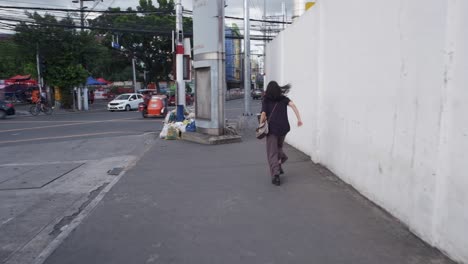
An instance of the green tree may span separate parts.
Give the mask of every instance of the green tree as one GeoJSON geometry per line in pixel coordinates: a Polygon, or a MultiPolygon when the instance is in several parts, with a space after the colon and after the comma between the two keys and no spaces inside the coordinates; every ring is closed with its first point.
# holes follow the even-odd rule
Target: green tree
{"type": "MultiPolygon", "coordinates": [[[[140,0],[139,5],[136,10],[142,12],[142,15],[131,14],[116,16],[113,14],[106,14],[101,16],[90,22],[91,25],[98,27],[110,27],[120,29],[133,29],[153,31],[155,33],[147,34],[149,33],[129,32],[119,33],[119,41],[122,47],[122,51],[125,55],[129,64],[134,56],[137,60],[137,67],[139,71],[146,71],[149,73],[147,81],[158,81],[163,80],[168,81],[173,68],[172,37],[172,32],[175,28],[175,6],[173,0],[158,0],[158,7],[155,7],[151,0],[140,0]]],[[[189,18],[184,18],[184,31],[188,32],[192,32],[192,20],[189,18]]],[[[108,34],[104,42],[106,46],[111,46],[112,36],[112,32],[99,31],[100,34],[108,34]]],[[[118,11],[121,9],[111,9],[110,10],[118,11]]],[[[129,11],[135,11],[130,8],[129,11]]]]}
{"type": "Polygon", "coordinates": [[[19,68],[18,65],[16,58],[19,53],[18,48],[13,41],[2,41],[4,42],[0,42],[0,79],[7,79],[13,75],[16,74],[16,69],[19,68]]]}
{"type": "Polygon", "coordinates": [[[84,83],[90,72],[85,69],[89,65],[96,64],[107,50],[101,48],[92,34],[87,32],[77,32],[73,20],[69,17],[63,19],[59,21],[54,16],[47,14],[43,16],[33,12],[33,14],[27,14],[38,24],[34,25],[21,23],[16,27],[16,34],[14,39],[20,51],[30,64],[35,63],[36,54],[37,52],[46,60],[46,71],[41,74],[48,85],[56,87],[60,87],[64,99],[62,103],[65,106],[71,106],[71,89],[84,83]]]}
{"type": "Polygon", "coordinates": [[[23,54],[19,46],[12,40],[8,40],[0,42],[0,79],[7,79],[15,75],[30,75],[34,78],[38,77],[37,76],[37,67],[36,62],[31,61],[33,58],[29,58],[23,54]]]}

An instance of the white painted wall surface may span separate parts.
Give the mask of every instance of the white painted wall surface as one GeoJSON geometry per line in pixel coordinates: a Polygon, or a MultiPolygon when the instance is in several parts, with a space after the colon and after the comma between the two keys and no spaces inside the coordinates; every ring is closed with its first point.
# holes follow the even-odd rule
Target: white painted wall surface
{"type": "MultiPolygon", "coordinates": [[[[267,53],[275,52],[275,56],[267,56],[265,69],[267,78],[267,83],[272,80],[277,81],[280,85],[291,84],[292,87],[289,96],[292,98],[295,104],[306,107],[306,111],[301,112],[303,120],[317,120],[317,105],[310,103],[318,100],[317,96],[318,86],[317,72],[318,16],[310,16],[310,14],[305,14],[313,21],[312,26],[304,23],[297,23],[290,26],[288,31],[283,32],[279,38],[267,46],[267,53]],[[300,41],[288,41],[289,37],[293,37],[301,34],[305,38],[300,41]],[[296,66],[298,60],[302,63],[296,66]],[[300,97],[303,94],[307,94],[307,96],[300,97]],[[303,53],[297,52],[300,50],[304,51],[303,53]],[[296,69],[300,66],[300,70],[296,69]]],[[[312,156],[317,156],[314,152],[317,148],[317,124],[314,122],[306,122],[302,129],[292,129],[290,139],[288,143],[297,148],[301,147],[302,150],[312,156]]],[[[290,118],[291,127],[297,127],[297,120],[294,114],[290,118]]],[[[304,16],[297,19],[300,20],[304,19],[304,16]]]]}
{"type": "Polygon", "coordinates": [[[468,35],[467,31],[468,23],[468,1],[460,0],[449,0],[446,46],[444,50],[445,55],[444,82],[442,89],[443,105],[441,118],[442,130],[440,141],[438,179],[439,190],[437,194],[434,232],[436,236],[436,244],[468,263],[468,178],[467,174],[468,168],[468,61],[468,35]]]}
{"type": "Polygon", "coordinates": [[[431,244],[438,247],[457,260],[468,262],[468,178],[465,173],[468,169],[468,38],[467,30],[468,26],[468,1],[459,0],[437,1],[425,1],[419,0],[390,2],[382,0],[322,0],[267,46],[266,69],[267,81],[276,80],[281,84],[292,83],[291,98],[298,106],[303,116],[304,128],[296,129],[294,115],[290,112],[290,121],[293,128],[287,139],[290,144],[310,155],[314,161],[322,163],[366,196],[406,223],[412,231],[431,244]]]}

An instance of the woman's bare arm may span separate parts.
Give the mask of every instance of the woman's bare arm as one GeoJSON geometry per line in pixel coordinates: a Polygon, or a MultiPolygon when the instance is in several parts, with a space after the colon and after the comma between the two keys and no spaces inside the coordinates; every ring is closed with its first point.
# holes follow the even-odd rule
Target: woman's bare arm
{"type": "Polygon", "coordinates": [[[266,114],[267,113],[263,112],[262,111],[260,119],[260,123],[264,123],[266,120],[266,114]]]}
{"type": "Polygon", "coordinates": [[[298,122],[299,123],[297,123],[299,127],[303,125],[300,115],[300,114],[295,104],[291,101],[290,101],[288,105],[292,108],[297,118],[298,122]]]}

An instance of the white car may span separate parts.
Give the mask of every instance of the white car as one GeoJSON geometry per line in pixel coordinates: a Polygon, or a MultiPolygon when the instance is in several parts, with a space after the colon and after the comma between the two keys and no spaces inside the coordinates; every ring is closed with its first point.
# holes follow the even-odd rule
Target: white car
{"type": "Polygon", "coordinates": [[[143,97],[141,94],[133,93],[125,93],[127,94],[122,94],[117,97],[113,100],[108,103],[107,108],[110,111],[123,111],[121,110],[129,111],[133,109],[138,109],[138,105],[143,102],[143,97]]]}

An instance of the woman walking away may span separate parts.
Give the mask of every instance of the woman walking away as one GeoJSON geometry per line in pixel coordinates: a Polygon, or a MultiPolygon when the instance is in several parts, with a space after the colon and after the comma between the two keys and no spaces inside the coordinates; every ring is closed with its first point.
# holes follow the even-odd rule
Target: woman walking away
{"type": "Polygon", "coordinates": [[[268,84],[262,104],[262,109],[260,123],[264,123],[268,119],[269,131],[266,137],[266,145],[267,157],[270,169],[272,180],[272,184],[279,186],[281,184],[280,175],[284,173],[281,165],[288,159],[287,155],[283,152],[283,145],[285,137],[290,130],[287,111],[287,106],[290,106],[293,110],[297,118],[297,122],[298,126],[302,126],[302,121],[298,110],[295,105],[288,97],[284,96],[284,92],[288,91],[290,87],[289,85],[283,86],[284,87],[279,86],[277,82],[272,81],[268,84]]]}

